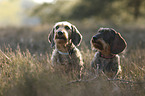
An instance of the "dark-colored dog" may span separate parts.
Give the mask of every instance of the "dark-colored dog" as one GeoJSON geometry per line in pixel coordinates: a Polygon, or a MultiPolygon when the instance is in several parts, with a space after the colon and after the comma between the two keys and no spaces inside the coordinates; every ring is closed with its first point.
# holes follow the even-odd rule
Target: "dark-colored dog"
{"type": "Polygon", "coordinates": [[[77,45],[78,47],[82,39],[82,36],[75,26],[68,22],[64,21],[63,22],[59,22],[55,24],[53,28],[48,37],[49,42],[50,42],[52,47],[55,46],[55,49],[53,51],[51,61],[52,59],[52,65],[54,65],[54,67],[58,66],[58,68],[64,68],[62,69],[66,72],[75,71],[80,74],[83,67],[83,63],[82,56],[79,50],[79,49],[76,48],[77,45]]]}
{"type": "Polygon", "coordinates": [[[120,62],[120,58],[117,54],[121,53],[126,47],[127,46],[126,42],[120,34],[121,33],[116,32],[114,29],[110,28],[100,28],[98,31],[98,33],[92,37],[91,42],[92,46],[99,51],[95,53],[95,55],[91,63],[92,68],[96,70],[97,68],[99,72],[101,71],[102,73],[102,71],[110,78],[115,78],[121,70],[120,62]]]}

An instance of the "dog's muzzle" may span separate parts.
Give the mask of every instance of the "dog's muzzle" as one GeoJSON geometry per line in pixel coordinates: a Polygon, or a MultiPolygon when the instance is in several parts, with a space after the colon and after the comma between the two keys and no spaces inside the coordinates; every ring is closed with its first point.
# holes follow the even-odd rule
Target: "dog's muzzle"
{"type": "Polygon", "coordinates": [[[99,38],[98,35],[96,35],[92,37],[92,43],[94,47],[99,49],[102,50],[103,50],[103,44],[102,44],[100,36],[99,38]]]}
{"type": "Polygon", "coordinates": [[[63,32],[62,31],[58,31],[57,33],[59,36],[63,35],[63,32]]]}
{"type": "Polygon", "coordinates": [[[54,38],[58,39],[62,39],[66,40],[67,39],[66,35],[63,31],[59,31],[56,33],[56,37],[54,38]]]}

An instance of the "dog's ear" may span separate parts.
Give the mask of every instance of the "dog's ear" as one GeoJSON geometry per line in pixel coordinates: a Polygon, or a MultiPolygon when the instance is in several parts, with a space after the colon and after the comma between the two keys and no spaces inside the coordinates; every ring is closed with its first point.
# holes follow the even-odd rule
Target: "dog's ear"
{"type": "Polygon", "coordinates": [[[111,53],[116,54],[120,53],[126,48],[127,44],[126,42],[123,38],[120,33],[114,32],[116,33],[115,36],[114,40],[112,41],[110,45],[111,49],[111,53]]]}
{"type": "Polygon", "coordinates": [[[54,41],[54,27],[50,32],[48,36],[48,40],[50,44],[51,42],[51,46],[52,48],[55,44],[54,41]]]}
{"type": "Polygon", "coordinates": [[[74,25],[70,26],[72,27],[72,32],[71,36],[72,42],[75,46],[79,46],[82,40],[82,36],[78,30],[74,25]]]}

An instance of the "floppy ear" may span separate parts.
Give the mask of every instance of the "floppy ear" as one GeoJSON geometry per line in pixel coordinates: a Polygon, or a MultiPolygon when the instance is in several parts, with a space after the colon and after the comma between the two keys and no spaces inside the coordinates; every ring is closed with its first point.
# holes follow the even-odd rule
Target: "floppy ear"
{"type": "Polygon", "coordinates": [[[54,27],[50,32],[48,36],[48,40],[50,44],[51,42],[51,46],[52,48],[55,44],[54,41],[54,27]]]}
{"type": "Polygon", "coordinates": [[[120,53],[126,48],[127,44],[126,42],[120,34],[121,33],[117,33],[117,31],[114,39],[111,43],[110,45],[111,47],[111,53],[116,54],[120,53]]]}
{"type": "Polygon", "coordinates": [[[72,32],[71,36],[72,42],[75,46],[79,46],[82,40],[82,36],[78,30],[74,25],[70,26],[72,27],[72,32]]]}

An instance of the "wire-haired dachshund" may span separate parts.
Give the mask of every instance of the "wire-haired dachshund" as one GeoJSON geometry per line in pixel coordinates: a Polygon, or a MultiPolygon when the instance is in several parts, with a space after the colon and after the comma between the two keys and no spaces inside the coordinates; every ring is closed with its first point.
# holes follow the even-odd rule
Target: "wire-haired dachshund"
{"type": "Polygon", "coordinates": [[[116,32],[114,29],[110,28],[100,28],[97,33],[97,34],[93,36],[91,40],[91,44],[93,48],[97,49],[97,52],[96,52],[94,57],[91,63],[91,66],[93,70],[99,69],[96,71],[103,72],[110,78],[115,78],[121,70],[120,62],[120,58],[118,54],[122,52],[126,47],[127,46],[126,42],[123,38],[120,33],[116,32]]]}
{"type": "Polygon", "coordinates": [[[51,43],[51,47],[55,46],[55,49],[53,51],[51,61],[52,59],[52,64],[54,67],[58,66],[58,68],[63,68],[64,71],[67,72],[73,71],[74,73],[74,71],[80,74],[83,67],[83,61],[81,53],[78,48],[75,47],[78,46],[79,46],[81,42],[82,38],[82,36],[76,27],[70,23],[66,21],[61,21],[63,22],[57,22],[53,27],[48,37],[48,41],[51,43]]]}

